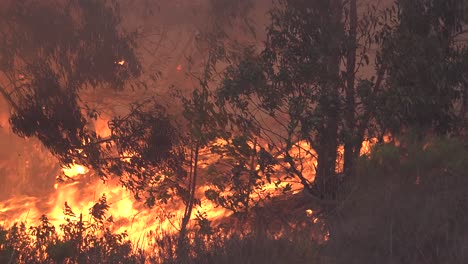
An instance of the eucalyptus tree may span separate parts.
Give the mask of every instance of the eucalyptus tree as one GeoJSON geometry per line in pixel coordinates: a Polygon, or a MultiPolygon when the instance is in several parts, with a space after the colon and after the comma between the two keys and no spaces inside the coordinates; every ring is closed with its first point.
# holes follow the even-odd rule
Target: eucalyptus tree
{"type": "Polygon", "coordinates": [[[386,40],[382,45],[382,59],[388,67],[385,89],[378,99],[379,112],[376,117],[384,132],[389,131],[397,135],[403,129],[414,129],[422,136],[428,133],[445,134],[459,134],[463,129],[462,125],[466,119],[467,92],[466,71],[468,49],[465,43],[461,42],[460,38],[466,34],[467,2],[461,1],[423,0],[417,1],[397,0],[395,4],[395,23],[386,40]]]}
{"type": "Polygon", "coordinates": [[[2,36],[1,45],[0,65],[1,81],[0,92],[11,108],[11,122],[13,130],[20,136],[39,138],[45,146],[60,158],[63,163],[68,164],[83,157],[90,156],[97,149],[90,142],[99,140],[97,135],[88,126],[88,122],[93,115],[92,111],[86,112],[86,106],[79,96],[84,88],[105,85],[115,89],[121,89],[127,80],[139,76],[141,69],[134,52],[135,45],[132,34],[128,34],[119,30],[120,19],[116,14],[118,7],[115,3],[102,1],[69,1],[12,1],[3,12],[0,31],[2,36]],[[122,66],[119,62],[126,62],[122,66]]]}
{"type": "Polygon", "coordinates": [[[303,186],[306,192],[327,199],[334,197],[336,185],[337,150],[340,143],[345,143],[345,171],[352,175],[354,167],[353,163],[362,143],[356,138],[357,126],[361,120],[356,116],[361,105],[356,103],[362,94],[355,92],[364,85],[379,86],[383,74],[373,83],[370,79],[357,80],[356,72],[365,65],[370,63],[368,52],[378,32],[376,25],[380,20],[371,9],[361,18],[357,18],[357,1],[291,1],[283,0],[271,10],[271,19],[264,48],[259,55],[249,49],[245,54],[245,60],[229,69],[218,94],[220,100],[238,113],[235,119],[238,124],[247,128],[268,143],[270,155],[281,162],[288,178],[298,179],[303,186]],[[306,171],[305,160],[316,159],[315,180],[306,171]],[[305,140],[313,150],[301,145],[305,140]]]}
{"type": "Polygon", "coordinates": [[[104,181],[109,177],[115,177],[138,198],[145,198],[148,205],[153,207],[156,201],[167,201],[178,187],[176,178],[185,177],[180,162],[183,157],[180,149],[178,133],[163,107],[153,100],[128,104],[128,114],[114,117],[109,123],[110,136],[102,137],[94,130],[93,122],[100,114],[87,105],[87,99],[80,94],[85,90],[105,87],[109,91],[119,91],[139,77],[142,71],[137,53],[136,32],[126,32],[122,25],[117,1],[32,1],[26,1],[13,1],[7,5],[1,18],[0,65],[1,82],[0,92],[11,108],[10,122],[15,133],[22,137],[37,137],[63,165],[78,164],[94,169],[104,181]]]}
{"type": "Polygon", "coordinates": [[[228,36],[222,26],[241,15],[237,9],[248,10],[248,1],[242,1],[242,6],[232,5],[231,20],[225,21],[226,16],[219,14],[220,5],[213,5],[212,28],[199,36],[208,51],[206,63],[200,72],[193,74],[199,85],[191,95],[180,98],[184,110],[182,123],[178,123],[175,117],[169,114],[156,97],[127,104],[127,113],[114,116],[109,122],[110,136],[102,137],[94,129],[92,122],[99,117],[99,112],[87,105],[87,99],[82,97],[81,91],[105,86],[110,91],[123,89],[129,84],[133,84],[142,73],[137,42],[139,35],[135,32],[126,32],[121,20],[119,6],[116,1],[33,1],[9,2],[3,15],[0,30],[2,37],[0,48],[2,52],[0,56],[2,80],[0,92],[11,108],[10,122],[15,133],[23,137],[36,137],[64,164],[79,164],[92,168],[105,180],[109,177],[118,177],[123,186],[130,190],[137,199],[143,199],[150,208],[158,203],[166,203],[178,197],[185,203],[185,210],[181,226],[181,238],[185,239],[187,226],[192,215],[192,210],[199,200],[195,195],[197,184],[198,157],[200,151],[215,136],[206,134],[209,126],[213,124],[209,111],[208,85],[216,74],[215,63],[228,56],[223,46],[228,36]]]}
{"type": "Polygon", "coordinates": [[[417,126],[445,131],[455,127],[447,125],[455,118],[455,108],[457,104],[466,105],[466,87],[465,82],[466,48],[455,40],[463,33],[466,6],[464,1],[396,1],[386,8],[369,5],[359,7],[359,1],[293,1],[283,0],[270,11],[271,19],[264,48],[260,53],[250,50],[246,51],[244,60],[229,69],[218,93],[221,103],[234,110],[238,127],[250,127],[250,132],[260,137],[269,145],[271,155],[281,162],[288,177],[297,178],[307,192],[323,197],[334,198],[339,178],[334,176],[340,169],[337,163],[337,147],[343,143],[343,168],[345,179],[355,175],[356,162],[364,139],[390,132],[395,132],[410,126],[417,126]],[[304,160],[316,157],[315,180],[305,176],[304,160]],[[298,142],[307,142],[316,152],[303,148],[298,142]],[[296,152],[302,148],[302,155],[296,152]]]}

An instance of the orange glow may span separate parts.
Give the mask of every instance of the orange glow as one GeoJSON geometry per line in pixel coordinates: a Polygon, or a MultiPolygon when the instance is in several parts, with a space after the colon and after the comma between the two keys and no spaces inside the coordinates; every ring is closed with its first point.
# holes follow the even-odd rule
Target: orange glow
{"type": "MultiPolygon", "coordinates": [[[[150,209],[144,206],[142,202],[136,201],[131,193],[121,187],[118,179],[110,179],[104,184],[93,171],[82,165],[74,163],[61,168],[62,173],[74,180],[53,184],[49,197],[17,197],[0,203],[0,221],[7,219],[14,221],[28,221],[28,224],[36,224],[40,216],[45,213],[55,226],[65,223],[63,212],[65,201],[77,216],[82,214],[84,219],[90,219],[89,210],[98,200],[105,193],[110,208],[107,215],[113,217],[115,223],[110,223],[110,229],[114,232],[120,232],[127,231],[130,239],[135,242],[145,239],[145,235],[152,231],[154,235],[161,235],[165,233],[175,233],[179,228],[180,219],[184,211],[184,204],[177,200],[166,205],[158,205],[154,208],[150,209]],[[76,177],[80,175],[86,175],[86,177],[76,177]]],[[[306,178],[312,183],[315,177],[316,153],[306,141],[300,141],[291,148],[289,154],[293,159],[300,160],[300,168],[306,178]]],[[[193,220],[197,211],[206,213],[208,219],[215,225],[221,223],[233,213],[213,203],[204,197],[204,193],[209,188],[209,184],[197,187],[196,196],[202,203],[194,208],[192,218],[193,220]]],[[[278,182],[273,177],[271,183],[267,183],[263,186],[262,191],[252,194],[252,199],[264,200],[267,196],[273,197],[282,195],[282,190],[287,184],[291,185],[292,193],[299,193],[303,189],[301,184],[297,182],[278,182]]],[[[107,137],[111,133],[107,125],[107,118],[103,117],[94,122],[97,134],[102,137],[107,137]]],[[[219,160],[218,154],[212,154],[208,148],[202,150],[201,166],[205,167],[215,163],[219,160]]],[[[305,214],[311,223],[321,227],[323,221],[317,217],[313,209],[305,209],[305,214]]],[[[361,156],[369,153],[372,145],[376,143],[376,139],[371,139],[363,142],[361,150],[361,156]]],[[[221,147],[227,144],[226,140],[216,139],[213,144],[221,147]]],[[[275,167],[280,174],[286,164],[282,164],[275,167]]],[[[328,240],[328,234],[322,238],[328,240]]],[[[256,144],[258,151],[261,144],[256,144]]],[[[125,153],[127,157],[133,153],[125,153]]],[[[285,159],[283,154],[279,159],[285,159]]],[[[250,147],[255,146],[250,142],[250,147]]],[[[337,150],[342,152],[342,147],[337,150]]]]}
{"type": "Polygon", "coordinates": [[[108,125],[109,121],[109,117],[108,119],[107,116],[99,116],[101,117],[94,121],[94,127],[97,135],[103,138],[105,138],[111,136],[111,131],[108,125]]]}
{"type": "Polygon", "coordinates": [[[371,139],[363,141],[361,148],[360,153],[361,156],[370,154],[372,148],[378,141],[378,139],[376,138],[371,138],[371,139]]]}
{"type": "MultiPolygon", "coordinates": [[[[0,112],[0,128],[9,128],[9,117],[7,113],[4,113],[0,112]]],[[[2,102],[3,101],[0,101],[0,105],[2,102]]]]}
{"type": "Polygon", "coordinates": [[[127,62],[125,60],[121,60],[117,62],[117,64],[122,66],[127,62]]]}
{"type": "Polygon", "coordinates": [[[81,165],[77,164],[72,164],[70,165],[62,168],[63,173],[67,176],[69,177],[73,177],[86,174],[89,170],[89,169],[81,165]]]}
{"type": "Polygon", "coordinates": [[[383,138],[384,143],[392,143],[392,141],[394,145],[398,147],[399,145],[400,147],[400,141],[394,137],[393,136],[391,133],[388,133],[384,135],[383,138]]]}

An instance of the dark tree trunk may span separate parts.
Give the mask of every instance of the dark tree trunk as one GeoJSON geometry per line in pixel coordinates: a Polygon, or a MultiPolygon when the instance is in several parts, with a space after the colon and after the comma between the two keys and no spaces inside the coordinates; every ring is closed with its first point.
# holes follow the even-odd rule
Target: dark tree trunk
{"type": "Polygon", "coordinates": [[[324,123],[318,131],[317,154],[317,166],[315,182],[315,187],[321,199],[329,199],[334,197],[335,187],[333,183],[335,176],[335,172],[338,142],[338,127],[340,103],[339,93],[340,87],[340,70],[341,48],[343,28],[342,17],[342,0],[330,0],[329,5],[330,13],[328,17],[328,28],[329,32],[328,40],[327,69],[328,75],[321,91],[321,95],[322,99],[319,106],[323,111],[324,119],[324,123]]]}
{"type": "Polygon", "coordinates": [[[315,181],[316,190],[321,199],[329,199],[334,197],[334,191],[335,187],[332,180],[335,176],[335,172],[337,152],[337,148],[338,144],[336,138],[335,128],[337,129],[337,122],[331,121],[327,123],[332,126],[326,128],[322,133],[322,135],[319,140],[321,141],[319,149],[317,151],[317,167],[315,181]]]}
{"type": "Polygon", "coordinates": [[[357,137],[356,133],[355,116],[355,73],[357,41],[357,9],[356,0],[351,0],[350,3],[349,24],[350,22],[349,31],[349,36],[347,48],[347,75],[345,91],[346,95],[345,107],[345,111],[344,115],[345,119],[345,133],[346,133],[344,141],[344,174],[348,177],[353,177],[355,173],[355,163],[356,151],[358,154],[361,148],[357,146],[362,144],[357,137]]]}
{"type": "Polygon", "coordinates": [[[188,199],[182,220],[181,225],[181,229],[179,233],[178,243],[177,248],[177,256],[184,256],[187,252],[188,240],[187,242],[188,226],[194,205],[195,199],[195,194],[197,181],[199,150],[200,148],[198,143],[197,143],[194,150],[192,161],[190,174],[189,179],[189,185],[188,187],[189,191],[189,195],[188,199]]]}

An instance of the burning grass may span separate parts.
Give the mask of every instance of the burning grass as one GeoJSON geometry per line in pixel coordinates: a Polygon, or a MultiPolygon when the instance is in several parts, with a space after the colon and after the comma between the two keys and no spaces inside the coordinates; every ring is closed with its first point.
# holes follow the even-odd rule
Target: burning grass
{"type": "Polygon", "coordinates": [[[221,229],[207,233],[199,228],[192,229],[188,236],[190,241],[182,254],[176,249],[178,234],[167,233],[161,236],[150,233],[148,237],[150,241],[145,249],[139,248],[130,242],[126,233],[115,234],[110,232],[105,222],[95,218],[93,221],[71,220],[60,226],[61,235],[44,215],[39,225],[28,227],[23,223],[14,225],[8,229],[0,227],[0,263],[181,263],[318,263],[320,245],[316,241],[307,236],[296,233],[286,233],[279,238],[275,238],[263,232],[254,232],[244,235],[236,233],[227,234],[221,229]]]}
{"type": "MultiPolygon", "coordinates": [[[[320,206],[312,202],[300,193],[278,196],[254,209],[247,215],[223,214],[212,222],[202,210],[193,219],[186,246],[183,250],[177,249],[178,232],[169,232],[166,225],[152,226],[148,223],[143,227],[147,232],[140,233],[135,240],[135,229],[125,232],[132,220],[110,216],[107,201],[103,196],[92,206],[88,216],[73,213],[72,208],[65,207],[62,223],[54,226],[47,217],[42,217],[30,227],[23,223],[0,227],[0,263],[323,263],[467,263],[468,241],[468,195],[467,166],[468,150],[463,141],[453,140],[432,140],[421,142],[402,140],[398,146],[387,144],[374,146],[371,152],[361,158],[357,178],[350,183],[351,191],[335,210],[322,213],[320,206]]],[[[153,210],[142,213],[153,217],[159,213],[153,210]]],[[[216,208],[209,207],[209,214],[216,214],[216,208]]],[[[181,219],[172,218],[173,225],[181,219]]],[[[117,210],[124,212],[129,209],[121,208],[117,210]]]]}

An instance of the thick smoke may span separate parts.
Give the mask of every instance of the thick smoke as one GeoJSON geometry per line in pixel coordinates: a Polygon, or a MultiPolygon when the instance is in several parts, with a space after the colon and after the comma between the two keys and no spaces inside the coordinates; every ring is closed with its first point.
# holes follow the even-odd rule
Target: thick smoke
{"type": "MultiPolygon", "coordinates": [[[[124,30],[137,32],[141,36],[138,40],[139,47],[138,52],[143,67],[143,77],[137,82],[145,82],[144,88],[130,85],[120,92],[110,91],[108,87],[94,87],[81,92],[80,97],[88,106],[97,110],[101,115],[93,125],[102,137],[108,133],[107,123],[114,115],[123,115],[128,112],[130,103],[152,97],[160,98],[161,102],[168,102],[172,87],[189,92],[197,83],[190,78],[188,72],[195,71],[204,64],[207,43],[204,38],[214,30],[213,25],[221,26],[231,40],[242,42],[246,44],[260,45],[262,40],[267,19],[266,12],[270,1],[266,0],[257,1],[245,0],[236,1],[224,0],[217,1],[209,0],[190,1],[174,0],[157,1],[143,0],[135,1],[125,0],[120,2],[124,30]],[[256,34],[251,34],[253,28],[256,34]],[[225,1],[228,5],[220,4],[225,1]]],[[[5,220],[13,221],[22,219],[8,219],[14,206],[16,210],[26,212],[28,206],[37,208],[39,214],[47,213],[55,207],[60,207],[64,204],[54,204],[54,199],[58,199],[57,190],[57,178],[63,178],[62,165],[34,138],[20,138],[12,132],[9,124],[10,108],[0,97],[0,206],[0,223],[5,220]]],[[[93,182],[98,182],[97,177],[93,182]]]]}

